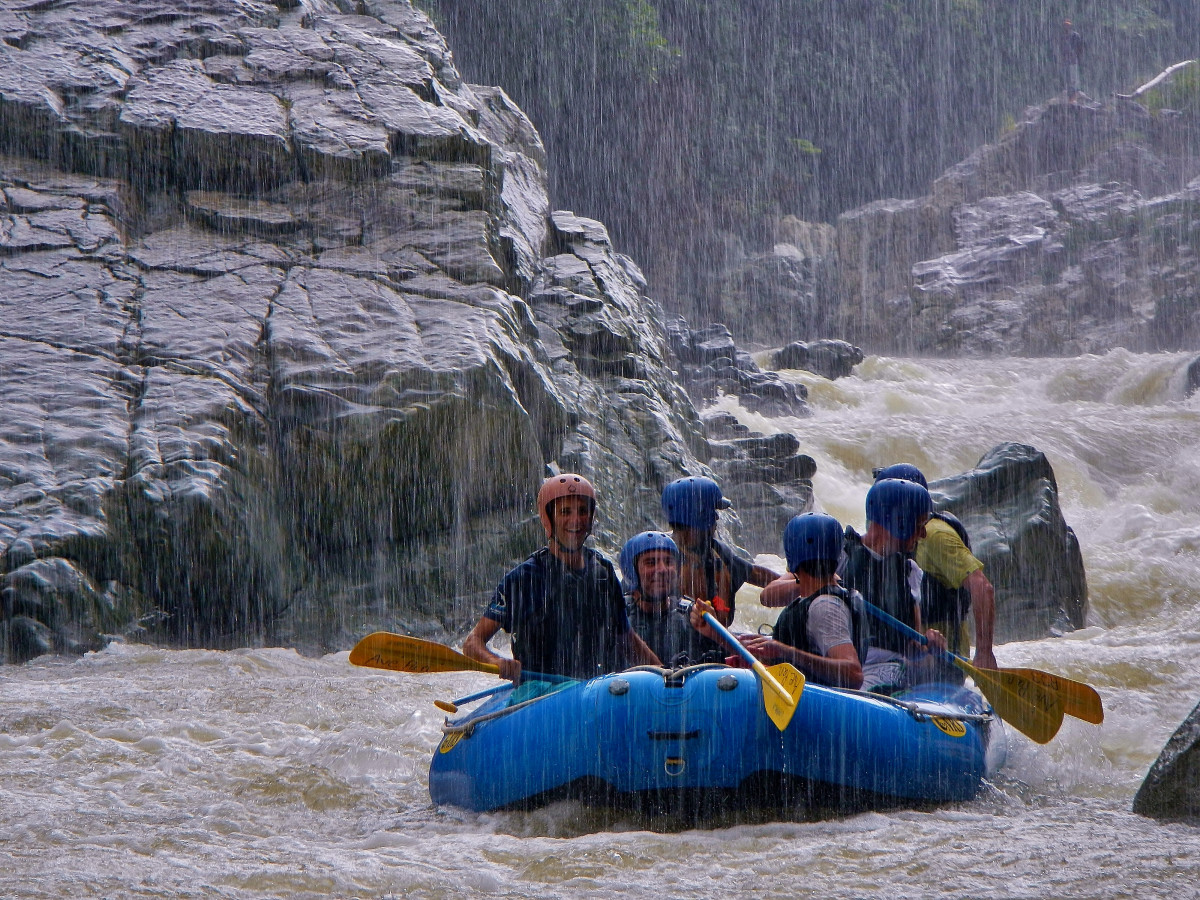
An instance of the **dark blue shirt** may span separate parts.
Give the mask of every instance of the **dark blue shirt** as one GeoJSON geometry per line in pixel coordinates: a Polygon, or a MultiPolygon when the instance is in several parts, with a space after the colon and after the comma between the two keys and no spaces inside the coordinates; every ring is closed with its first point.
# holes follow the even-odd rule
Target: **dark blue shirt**
{"type": "Polygon", "coordinates": [[[584,569],[573,570],[543,547],[505,575],[498,586],[484,615],[512,635],[514,657],[529,671],[586,679],[628,667],[621,640],[630,630],[619,580],[610,561],[589,548],[584,549],[584,569]]]}
{"type": "Polygon", "coordinates": [[[672,598],[672,604],[665,615],[655,612],[649,613],[642,609],[631,593],[626,596],[626,614],[632,628],[658,657],[664,666],[723,661],[728,652],[692,628],[687,613],[678,607],[676,598],[672,598]]]}

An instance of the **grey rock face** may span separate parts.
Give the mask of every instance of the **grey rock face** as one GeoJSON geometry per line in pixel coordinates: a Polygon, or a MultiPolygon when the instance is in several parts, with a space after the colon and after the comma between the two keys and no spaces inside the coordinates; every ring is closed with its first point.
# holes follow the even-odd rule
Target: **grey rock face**
{"type": "Polygon", "coordinates": [[[1120,347],[1141,351],[1200,347],[1200,311],[1194,286],[1200,282],[1200,170],[1194,150],[1200,143],[1200,128],[1186,117],[1153,117],[1135,103],[1096,108],[1055,102],[1028,111],[1025,120],[993,146],[984,147],[936,181],[929,196],[917,200],[878,204],[842,217],[838,227],[841,320],[848,336],[875,351],[940,355],[1071,355],[1120,347]],[[870,278],[861,275],[871,261],[879,266],[870,278]]]}
{"type": "Polygon", "coordinates": [[[834,335],[876,354],[1058,356],[1125,348],[1142,351],[1200,348],[1200,124],[1193,115],[1165,110],[1155,114],[1129,100],[1106,106],[1053,102],[1029,109],[1014,129],[941,175],[925,197],[881,200],[842,214],[829,240],[818,225],[786,221],[779,227],[797,246],[785,245],[729,266],[727,319],[737,339],[770,346],[834,335]]]}
{"type": "Polygon", "coordinates": [[[0,428],[0,645],[9,661],[44,652],[88,649],[116,632],[203,646],[277,640],[310,649],[344,647],[370,627],[454,630],[476,615],[501,572],[541,540],[531,498],[548,462],[595,476],[602,498],[597,542],[612,550],[625,535],[655,523],[659,488],[709,455],[690,399],[672,381],[662,329],[636,266],[613,251],[601,224],[549,211],[540,138],[501,90],[463,83],[439,34],[408,2],[120,2],[11,4],[3,19],[7,45],[0,63],[0,292],[0,388],[7,400],[0,428]]]}
{"type": "Polygon", "coordinates": [[[1134,813],[1165,821],[1179,821],[1200,825],[1200,706],[1197,706],[1175,732],[1150,770],[1135,796],[1132,807],[1134,813]]]}
{"type": "Polygon", "coordinates": [[[694,332],[681,317],[677,317],[666,324],[672,350],[679,364],[679,376],[696,403],[706,403],[725,393],[738,395],[743,406],[770,415],[810,415],[805,386],[786,382],[773,372],[764,372],[750,354],[738,348],[728,327],[721,323],[714,323],[694,332]]]}
{"type": "Polygon", "coordinates": [[[1053,632],[1080,629],[1086,622],[1088,605],[1085,573],[1077,537],[1062,517],[1054,473],[1044,454],[1029,446],[1011,443],[998,445],[982,457],[974,469],[954,477],[933,481],[929,486],[937,509],[951,512],[964,523],[972,540],[972,552],[985,564],[985,572],[996,588],[996,641],[1033,640],[1053,632]]]}

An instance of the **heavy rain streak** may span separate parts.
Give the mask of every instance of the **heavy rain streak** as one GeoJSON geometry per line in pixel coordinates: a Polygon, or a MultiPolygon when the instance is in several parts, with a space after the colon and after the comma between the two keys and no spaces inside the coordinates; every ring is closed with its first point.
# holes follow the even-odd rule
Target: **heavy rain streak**
{"type": "MultiPolygon", "coordinates": [[[[281,898],[929,898],[1200,898],[1198,827],[1135,815],[1132,800],[1168,740],[1200,700],[1200,296],[1200,5],[1196,1],[552,0],[459,3],[443,0],[0,1],[0,669],[0,898],[281,898]],[[1000,667],[1046,670],[1094,687],[1104,702],[1102,725],[1069,716],[1047,744],[1006,727],[1007,761],[970,800],[853,811],[786,810],[756,795],[702,818],[559,799],[538,808],[477,813],[430,801],[430,771],[451,701],[498,685],[488,670],[413,674],[351,665],[348,649],[370,630],[408,631],[460,648],[499,580],[543,538],[531,501],[545,471],[587,471],[603,487],[590,543],[615,561],[626,536],[660,526],[662,486],[684,473],[714,472],[736,489],[828,513],[861,531],[874,466],[912,462],[933,481],[963,474],[1004,443],[1032,446],[1053,468],[1063,518],[1078,539],[1087,585],[1086,620],[994,647],[1000,667]],[[817,374],[793,359],[827,343],[845,368],[817,374]]],[[[734,502],[721,531],[764,568],[786,569],[779,535],[750,543],[752,505],[734,502]]],[[[744,585],[731,630],[754,633],[777,617],[744,585]]],[[[552,755],[562,735],[548,727],[535,738],[552,755]]]]}
{"type": "MultiPolygon", "coordinates": [[[[1061,637],[997,647],[1001,665],[1043,668],[1093,684],[1105,699],[1106,721],[1100,728],[1068,718],[1056,740],[1040,747],[1011,732],[1008,764],[976,800],[933,810],[868,813],[822,821],[759,821],[750,809],[735,823],[695,829],[559,803],[533,812],[471,814],[430,805],[426,772],[444,714],[432,705],[494,684],[481,674],[403,675],[350,667],[344,651],[313,660],[286,649],[170,651],[118,643],[78,660],[44,658],[3,672],[5,729],[0,741],[4,817],[0,895],[15,897],[710,897],[715,892],[768,897],[822,896],[1191,897],[1197,873],[1194,827],[1158,823],[1129,812],[1132,796],[1163,745],[1200,696],[1200,677],[1189,661],[1200,655],[1200,519],[1199,400],[1182,398],[1183,356],[1114,353],[1073,359],[952,362],[872,357],[852,377],[829,382],[807,377],[815,414],[806,420],[764,419],[723,400],[744,422],[764,431],[799,428],[820,463],[814,486],[820,506],[860,525],[866,461],[904,456],[934,475],[963,471],[996,442],[1018,437],[1045,449],[1058,475],[1065,515],[1080,537],[1089,579],[1091,613],[1087,628],[1061,637]]],[[[737,626],[748,630],[770,617],[744,588],[737,626]]]]}

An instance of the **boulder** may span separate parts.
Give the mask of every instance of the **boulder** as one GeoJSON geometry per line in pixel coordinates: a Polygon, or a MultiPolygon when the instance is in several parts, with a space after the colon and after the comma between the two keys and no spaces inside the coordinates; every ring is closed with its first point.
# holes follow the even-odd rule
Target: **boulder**
{"type": "Polygon", "coordinates": [[[682,317],[676,317],[665,325],[671,348],[678,362],[678,376],[697,406],[707,405],[723,394],[736,395],[744,408],[775,416],[782,415],[805,416],[811,414],[807,404],[807,389],[802,385],[784,381],[775,372],[764,372],[750,354],[738,348],[728,327],[722,323],[714,323],[694,332],[682,317]]]}
{"type": "Polygon", "coordinates": [[[825,339],[806,343],[798,341],[790,343],[774,352],[771,358],[773,368],[778,369],[802,369],[832,380],[850,375],[854,367],[865,360],[865,356],[859,348],[845,341],[825,339]]]}
{"type": "Polygon", "coordinates": [[[1200,386],[1200,356],[1187,366],[1186,371],[1185,396],[1191,396],[1200,386]]]}
{"type": "Polygon", "coordinates": [[[957,476],[936,480],[929,484],[936,508],[951,512],[963,522],[971,538],[973,554],[985,564],[984,570],[996,589],[996,642],[1039,639],[1053,633],[1082,628],[1086,622],[1088,603],[1085,572],[1078,539],[1062,517],[1054,472],[1044,454],[1027,445],[1007,443],[993,448],[970,470],[957,476]]]}
{"type": "Polygon", "coordinates": [[[1149,771],[1133,800],[1132,809],[1137,814],[1165,821],[1183,822],[1200,826],[1200,705],[1198,705],[1177,729],[1149,771]]]}

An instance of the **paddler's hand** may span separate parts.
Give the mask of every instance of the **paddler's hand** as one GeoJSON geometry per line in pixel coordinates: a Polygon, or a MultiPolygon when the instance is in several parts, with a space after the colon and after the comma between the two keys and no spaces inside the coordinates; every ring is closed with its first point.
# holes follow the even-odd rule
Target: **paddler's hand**
{"type": "Polygon", "coordinates": [[[715,615],[716,610],[709,601],[701,600],[694,600],[689,609],[689,622],[695,631],[720,644],[721,638],[704,619],[704,613],[715,615]]]}
{"type": "Polygon", "coordinates": [[[929,648],[943,653],[948,652],[948,644],[946,638],[940,631],[931,628],[926,631],[925,635],[927,639],[929,648]]]}
{"type": "Polygon", "coordinates": [[[758,659],[762,661],[768,661],[776,659],[783,655],[783,645],[769,636],[757,634],[746,634],[738,636],[739,641],[758,659]]]}
{"type": "Polygon", "coordinates": [[[521,679],[521,664],[518,660],[502,657],[497,657],[497,663],[500,677],[511,681],[515,684],[519,684],[521,679]]]}

